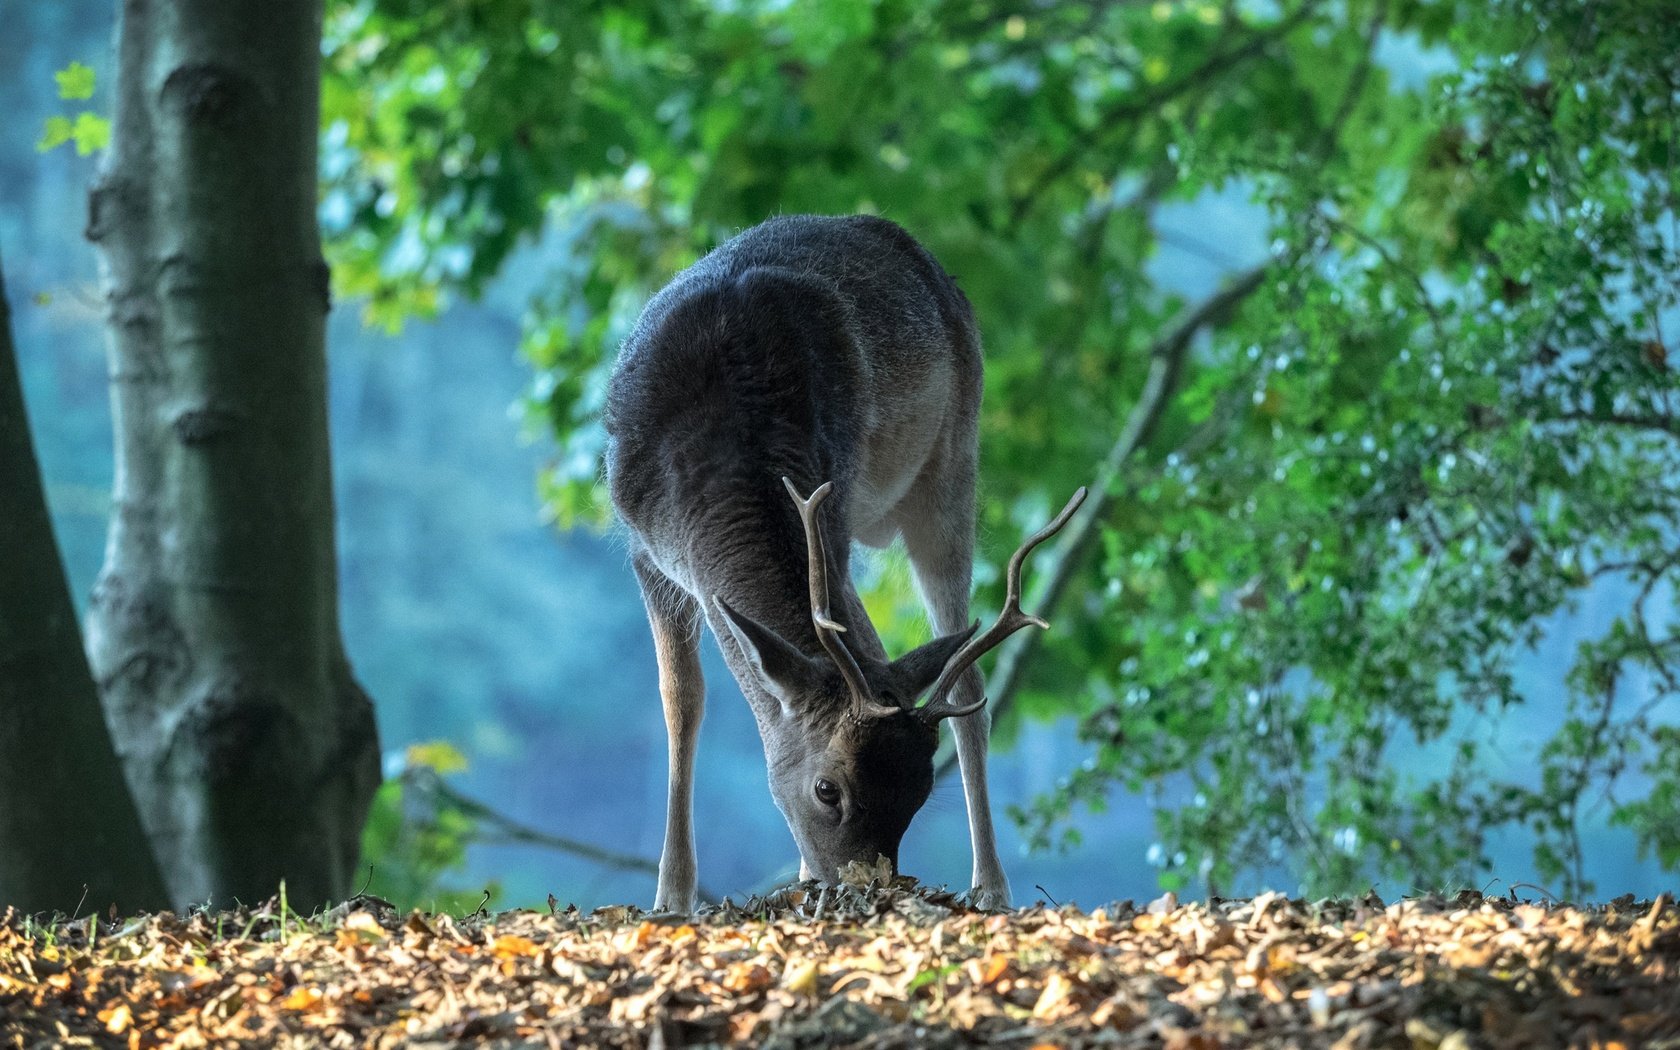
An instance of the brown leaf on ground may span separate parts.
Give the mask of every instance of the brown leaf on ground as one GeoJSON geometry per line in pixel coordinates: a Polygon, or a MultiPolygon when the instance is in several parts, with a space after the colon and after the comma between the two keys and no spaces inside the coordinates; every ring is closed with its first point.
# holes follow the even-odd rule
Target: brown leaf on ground
{"type": "Polygon", "coordinates": [[[795,1050],[808,1047],[1102,1046],[1208,1050],[1227,1047],[1322,1047],[1340,1050],[1500,1050],[1551,1046],[1680,1050],[1680,913],[1671,897],[1597,907],[1554,906],[1479,897],[1303,902],[1277,895],[1182,905],[1169,895],[1140,909],[1127,901],[1086,913],[1070,907],[989,914],[900,878],[862,871],[837,888],[802,885],[686,919],[648,915],[629,907],[469,916],[401,914],[385,902],[361,897],[311,920],[282,914],[277,904],[216,915],[152,915],[119,922],[36,922],[7,911],[0,919],[0,1048],[85,1045],[143,1050],[200,1047],[680,1046],[734,1042],[795,1050]]]}

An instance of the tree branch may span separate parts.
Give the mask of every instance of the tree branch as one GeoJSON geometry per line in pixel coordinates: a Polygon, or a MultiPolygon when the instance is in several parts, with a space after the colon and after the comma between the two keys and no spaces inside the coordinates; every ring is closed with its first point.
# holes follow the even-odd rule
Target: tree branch
{"type": "MultiPolygon", "coordinates": [[[[1271,266],[1263,264],[1246,271],[1194,309],[1150,349],[1150,371],[1139,399],[1092,485],[1092,495],[1058,540],[1048,573],[1032,598],[1039,615],[1049,619],[1078,566],[1097,536],[1122,467],[1150,440],[1174,392],[1193,337],[1203,328],[1223,323],[1240,304],[1260,288],[1271,266]]],[[[1187,77],[1164,86],[1152,95],[1117,106],[1100,122],[1077,137],[1075,148],[1059,156],[1035,181],[1032,198],[1073,165],[1078,150],[1093,145],[1110,120],[1140,117],[1150,104],[1169,101],[1192,82],[1216,76],[1257,55],[1305,22],[1317,10],[1317,0],[1306,0],[1293,13],[1249,37],[1242,46],[1213,54],[1187,77]]],[[[1043,632],[1024,632],[1004,645],[988,684],[990,712],[994,718],[1010,709],[1026,668],[1041,643],[1043,632]]],[[[1342,98],[1318,143],[1318,152],[1327,153],[1334,148],[1341,132],[1367,82],[1375,46],[1389,9],[1385,0],[1376,6],[1365,35],[1365,51],[1350,73],[1342,98]]],[[[947,749],[935,763],[936,782],[957,766],[954,752],[947,749]]],[[[1208,441],[1217,428],[1208,427],[1190,437],[1192,442],[1208,441]]]]}
{"type": "Polygon", "coordinates": [[[1680,420],[1667,415],[1610,411],[1601,413],[1588,410],[1573,409],[1548,414],[1540,419],[1541,423],[1560,422],[1574,422],[1626,428],[1664,434],[1671,436],[1680,435],[1680,420]]]}
{"type": "MultiPolygon", "coordinates": [[[[1101,522],[1112,502],[1120,473],[1130,459],[1152,439],[1176,390],[1195,335],[1205,328],[1224,323],[1243,301],[1258,290],[1270,270],[1270,263],[1251,268],[1189,312],[1149,349],[1150,368],[1142,391],[1121,432],[1099,469],[1088,500],[1060,536],[1030,603],[1039,615],[1049,619],[1084,557],[1100,533],[1101,522]]],[[[1035,631],[1016,634],[1000,650],[1000,656],[988,682],[989,706],[994,718],[1010,709],[1026,668],[1039,646],[1044,633],[1035,631]]],[[[935,766],[936,781],[957,766],[954,751],[947,751],[935,766]]]]}
{"type": "Polygon", "coordinates": [[[1364,48],[1350,75],[1336,109],[1326,127],[1316,152],[1327,155],[1335,146],[1362,93],[1375,60],[1375,51],[1380,33],[1388,18],[1388,0],[1379,0],[1374,9],[1364,37],[1364,48]]]}
{"type": "MultiPolygon", "coordinates": [[[[658,878],[658,862],[644,857],[617,852],[594,844],[550,833],[523,823],[501,813],[485,803],[450,786],[440,777],[426,770],[410,769],[406,775],[412,778],[419,772],[423,779],[411,779],[410,783],[432,793],[440,801],[458,809],[480,823],[494,829],[491,834],[479,836],[481,842],[534,846],[572,855],[613,870],[633,872],[658,878]]],[[[720,899],[701,886],[697,894],[705,903],[715,903],[720,899]]]]}
{"type": "Polygon", "coordinates": [[[1116,128],[1125,127],[1153,110],[1160,108],[1191,89],[1202,86],[1264,52],[1267,48],[1306,21],[1317,10],[1316,0],[1312,0],[1272,25],[1251,34],[1238,46],[1216,51],[1182,77],[1116,103],[1085,128],[1076,130],[1070,146],[1041,170],[1027,189],[1015,197],[1012,203],[1009,227],[1016,227],[1049,186],[1073,168],[1085,151],[1097,145],[1116,128]]]}

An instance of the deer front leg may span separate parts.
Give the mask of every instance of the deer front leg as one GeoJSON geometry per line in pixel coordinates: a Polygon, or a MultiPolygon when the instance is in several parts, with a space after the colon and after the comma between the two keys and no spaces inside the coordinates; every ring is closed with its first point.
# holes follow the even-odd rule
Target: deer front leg
{"type": "MultiPolygon", "coordinates": [[[[918,588],[928,610],[935,634],[950,634],[967,626],[972,565],[972,496],[958,494],[903,517],[900,526],[918,588]]],[[[970,715],[951,718],[966,804],[973,859],[972,884],[974,903],[981,908],[1009,908],[1012,894],[998,854],[988,794],[986,765],[990,726],[990,711],[984,707],[970,715]]],[[[949,702],[959,707],[979,700],[983,686],[980,674],[972,667],[960,677],[949,702]]]]}
{"type": "Polygon", "coordinates": [[[656,912],[693,913],[697,904],[697,871],[692,824],[692,792],[695,751],[704,710],[704,681],[699,659],[699,603],[658,572],[644,554],[633,558],[652,632],[659,672],[659,685],[668,737],[669,778],[666,827],[654,906],[656,912]]]}
{"type": "MultiPolygon", "coordinates": [[[[991,720],[989,708],[984,707],[971,714],[950,719],[953,731],[966,802],[974,865],[973,870],[974,904],[980,908],[1003,909],[1011,906],[1011,890],[998,855],[988,795],[986,764],[991,720]]],[[[958,706],[972,702],[980,697],[983,687],[979,673],[971,667],[959,682],[950,702],[958,706]]]]}

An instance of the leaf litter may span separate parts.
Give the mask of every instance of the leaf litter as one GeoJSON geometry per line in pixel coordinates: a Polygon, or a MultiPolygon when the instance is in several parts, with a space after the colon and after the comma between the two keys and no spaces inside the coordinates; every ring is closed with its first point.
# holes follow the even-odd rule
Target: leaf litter
{"type": "Polygon", "coordinates": [[[1153,1047],[1200,1050],[1247,1046],[1458,1050],[1569,1046],[1597,1050],[1680,1049],[1680,913],[1670,896],[1581,908],[1479,896],[1306,901],[1276,895],[1180,904],[1170,895],[1141,908],[1125,901],[1086,912],[1068,905],[987,914],[957,896],[865,870],[835,888],[806,883],[688,916],[652,915],[629,906],[469,915],[403,914],[379,898],[358,897],[310,919],[287,913],[276,900],[255,909],[38,924],[10,911],[0,918],[0,1047],[526,1047],[667,1047],[740,1044],[788,1050],[816,1047],[1153,1047]]]}

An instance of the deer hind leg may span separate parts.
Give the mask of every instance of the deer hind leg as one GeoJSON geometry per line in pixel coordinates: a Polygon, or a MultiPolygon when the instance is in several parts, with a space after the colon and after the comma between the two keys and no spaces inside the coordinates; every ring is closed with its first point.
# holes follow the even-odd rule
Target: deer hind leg
{"type": "MultiPolygon", "coordinates": [[[[949,634],[967,628],[974,539],[973,472],[954,472],[968,479],[963,485],[944,488],[933,486],[934,498],[913,499],[898,517],[916,583],[937,634],[949,634]]],[[[989,802],[986,765],[990,726],[990,710],[984,707],[969,716],[947,719],[953,730],[965,797],[973,857],[972,887],[976,905],[988,908],[1010,907],[1010,887],[998,855],[989,802]]],[[[978,670],[972,667],[960,679],[949,700],[959,706],[972,703],[982,694],[983,684],[978,670]]]]}
{"type": "Polygon", "coordinates": [[[704,682],[699,657],[699,609],[696,600],[663,575],[641,551],[631,559],[639,581],[655,645],[661,695],[668,736],[669,774],[667,820],[654,905],[654,911],[692,913],[697,905],[697,872],[692,823],[692,792],[695,752],[704,709],[704,682]]]}

